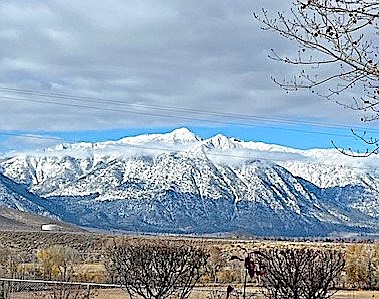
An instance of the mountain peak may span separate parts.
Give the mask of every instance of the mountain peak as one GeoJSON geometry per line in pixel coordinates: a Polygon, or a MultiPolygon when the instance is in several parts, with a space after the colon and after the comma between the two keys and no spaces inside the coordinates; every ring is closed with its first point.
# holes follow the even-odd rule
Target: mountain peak
{"type": "Polygon", "coordinates": [[[156,140],[157,141],[169,142],[178,143],[190,143],[199,141],[202,140],[187,128],[183,127],[174,130],[171,132],[164,134],[160,135],[156,140]]]}
{"type": "Polygon", "coordinates": [[[180,128],[175,129],[171,132],[167,134],[170,134],[186,135],[194,135],[189,129],[185,127],[182,127],[180,128]]]}

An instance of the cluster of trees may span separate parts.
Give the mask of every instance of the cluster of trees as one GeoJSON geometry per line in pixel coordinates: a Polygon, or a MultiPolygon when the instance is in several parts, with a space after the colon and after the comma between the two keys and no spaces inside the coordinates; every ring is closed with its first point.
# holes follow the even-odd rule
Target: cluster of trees
{"type": "Polygon", "coordinates": [[[33,252],[27,251],[17,251],[6,248],[0,248],[0,277],[19,279],[33,279],[54,280],[61,281],[102,282],[106,279],[106,275],[105,271],[99,271],[95,272],[91,271],[91,267],[86,266],[87,261],[84,260],[81,253],[77,250],[68,246],[60,245],[55,245],[41,248],[33,252]]]}
{"type": "MultiPolygon", "coordinates": [[[[108,259],[107,268],[109,273],[114,273],[113,281],[123,284],[131,297],[138,295],[144,298],[166,298],[172,296],[176,298],[187,298],[196,283],[237,284],[247,282],[246,277],[263,288],[266,298],[279,299],[283,298],[300,299],[323,299],[328,298],[338,289],[343,287],[351,288],[374,289],[378,288],[379,268],[379,244],[359,244],[337,249],[327,248],[295,247],[267,248],[259,249],[249,253],[245,251],[246,257],[235,258],[216,246],[207,249],[194,243],[179,243],[172,241],[162,241],[130,240],[115,243],[107,248],[106,255],[108,259]]],[[[246,292],[230,286],[224,292],[216,291],[211,294],[212,298],[241,295],[245,296],[246,292]]]]}
{"type": "MultiPolygon", "coordinates": [[[[278,299],[284,298],[303,299],[309,298],[316,299],[328,298],[337,288],[370,289],[379,289],[379,244],[353,244],[341,249],[321,248],[310,248],[310,246],[257,248],[249,253],[246,249],[241,257],[231,256],[230,253],[217,246],[206,246],[199,242],[147,239],[117,239],[105,247],[103,255],[104,273],[102,273],[100,281],[123,285],[128,294],[132,298],[140,297],[152,299],[159,298],[188,298],[196,283],[225,285],[225,291],[217,290],[213,297],[225,297],[227,292],[226,288],[228,284],[235,286],[228,288],[230,297],[236,296],[238,289],[240,295],[245,293],[236,286],[248,282],[262,287],[267,298],[278,299]]],[[[41,278],[47,280],[72,281],[99,281],[98,277],[87,276],[83,268],[85,262],[78,251],[67,246],[57,245],[37,250],[33,255],[15,253],[8,249],[0,249],[0,276],[12,278],[41,278]]],[[[59,287],[54,292],[73,293],[72,288],[59,287]]]]}
{"type": "MultiPolygon", "coordinates": [[[[75,280],[83,281],[82,265],[83,261],[78,251],[68,246],[56,245],[42,248],[33,253],[27,252],[15,252],[7,248],[0,249],[0,273],[1,277],[20,279],[38,279],[68,282],[75,280]]],[[[12,298],[12,293],[27,291],[30,298],[61,299],[87,299],[94,298],[94,292],[84,286],[78,285],[69,285],[62,283],[55,283],[42,286],[38,284],[26,286],[21,283],[2,281],[0,285],[0,298],[12,298]]]]}

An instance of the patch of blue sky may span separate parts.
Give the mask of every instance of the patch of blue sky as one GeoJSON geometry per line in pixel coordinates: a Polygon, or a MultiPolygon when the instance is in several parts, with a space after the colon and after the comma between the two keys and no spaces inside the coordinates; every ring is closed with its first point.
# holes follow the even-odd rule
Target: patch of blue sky
{"type": "MultiPolygon", "coordinates": [[[[222,134],[228,137],[233,137],[240,140],[262,142],[270,144],[275,144],[298,149],[327,148],[333,148],[333,142],[342,148],[351,148],[354,150],[364,151],[367,147],[361,140],[353,135],[349,128],[328,127],[305,125],[286,125],[288,124],[276,125],[258,124],[254,126],[185,126],[196,135],[203,139],[211,137],[217,134],[222,134]]],[[[44,145],[51,145],[55,143],[68,142],[96,142],[110,140],[117,140],[124,137],[133,136],[144,134],[167,133],[178,127],[163,126],[165,127],[145,127],[121,129],[101,130],[65,131],[35,132],[22,131],[6,132],[10,135],[0,135],[0,145],[2,152],[12,150],[19,150],[27,145],[29,147],[40,147],[44,145]],[[25,135],[31,135],[31,137],[25,137],[25,135]]],[[[379,131],[372,131],[370,137],[379,137],[379,131]]],[[[364,133],[361,129],[358,133],[364,133]]]]}

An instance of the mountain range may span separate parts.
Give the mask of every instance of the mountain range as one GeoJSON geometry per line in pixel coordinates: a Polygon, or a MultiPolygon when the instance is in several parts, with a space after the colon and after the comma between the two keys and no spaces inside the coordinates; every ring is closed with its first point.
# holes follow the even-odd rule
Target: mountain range
{"type": "Polygon", "coordinates": [[[137,232],[188,234],[200,234],[240,232],[262,236],[323,236],[348,233],[379,234],[379,172],[376,167],[379,163],[379,158],[375,155],[365,158],[350,158],[333,149],[300,150],[257,142],[247,142],[219,135],[206,139],[201,139],[186,128],[181,128],[165,134],[153,134],[128,137],[119,140],[93,143],[64,143],[39,151],[9,154],[0,158],[0,205],[50,217],[82,226],[106,230],[137,232]]]}

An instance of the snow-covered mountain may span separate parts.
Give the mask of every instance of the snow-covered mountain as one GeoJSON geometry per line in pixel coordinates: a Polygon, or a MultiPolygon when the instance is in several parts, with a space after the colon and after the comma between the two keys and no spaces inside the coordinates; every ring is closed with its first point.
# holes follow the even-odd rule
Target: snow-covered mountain
{"type": "MultiPolygon", "coordinates": [[[[299,150],[256,142],[245,142],[219,135],[203,140],[184,128],[165,134],[156,134],[128,137],[115,141],[92,143],[63,144],[37,152],[20,154],[0,160],[0,190],[2,179],[15,184],[11,191],[20,190],[19,197],[12,197],[12,202],[26,200],[31,206],[36,205],[33,211],[58,216],[65,221],[86,226],[107,229],[186,233],[196,232],[201,233],[241,231],[261,235],[278,235],[295,236],[326,235],[333,232],[379,232],[379,173],[375,167],[379,162],[379,158],[375,156],[364,159],[348,158],[333,150],[299,150]]],[[[4,203],[8,202],[9,193],[0,191],[4,203]]]]}
{"type": "Polygon", "coordinates": [[[58,218],[57,216],[50,213],[44,206],[47,201],[40,197],[29,192],[24,186],[19,184],[4,176],[0,172],[0,196],[1,206],[8,208],[14,209],[18,210],[22,212],[28,212],[32,213],[51,217],[58,218]]]}

